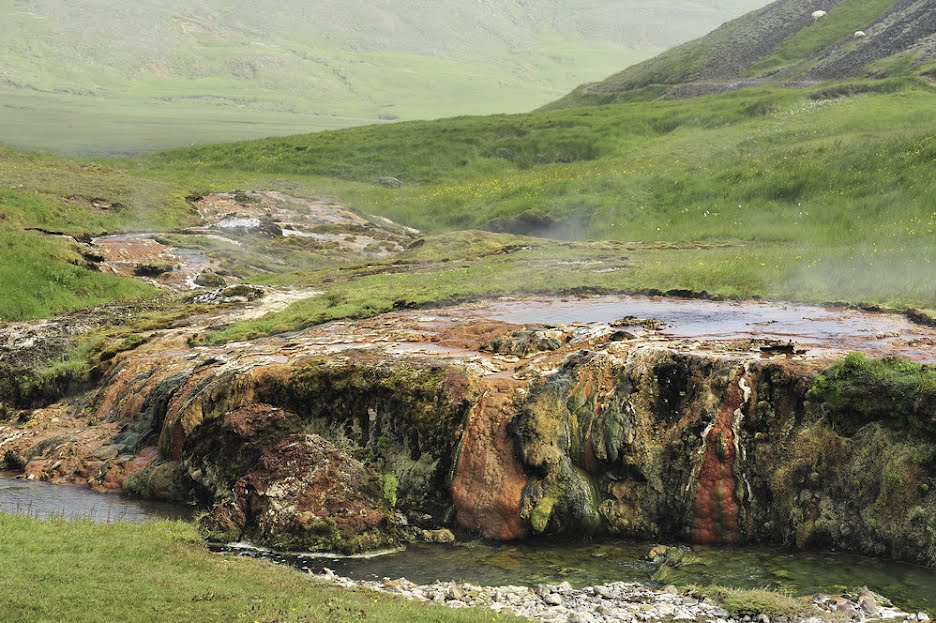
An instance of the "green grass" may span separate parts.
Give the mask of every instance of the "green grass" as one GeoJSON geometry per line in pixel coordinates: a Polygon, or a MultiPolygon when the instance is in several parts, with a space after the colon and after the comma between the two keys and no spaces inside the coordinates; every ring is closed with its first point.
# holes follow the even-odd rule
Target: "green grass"
{"type": "MultiPolygon", "coordinates": [[[[936,175],[936,123],[932,89],[909,79],[872,83],[872,92],[828,100],[831,85],[808,91],[757,89],[691,100],[633,104],[368,128],[167,152],[134,164],[153,176],[208,180],[253,177],[286,180],[337,194],[362,211],[382,215],[433,233],[485,227],[520,228],[525,217],[552,225],[553,235],[629,243],[618,252],[630,258],[626,268],[605,273],[567,267],[543,269],[559,255],[592,252],[539,245],[535,251],[469,261],[467,265],[369,275],[359,280],[351,273],[298,273],[289,279],[306,284],[323,284],[330,298],[311,301],[255,324],[246,334],[290,328],[337,317],[375,314],[402,297],[421,302],[468,299],[484,295],[570,289],[576,285],[613,290],[686,288],[731,297],[763,296],[814,302],[843,301],[932,308],[936,302],[932,271],[936,215],[931,203],[932,181],[936,175]],[[400,176],[405,187],[387,190],[374,183],[379,174],[400,176]]],[[[242,336],[241,327],[224,334],[242,336]]]]}
{"type": "Polygon", "coordinates": [[[55,315],[115,300],[133,299],[154,294],[157,290],[138,281],[88,270],[75,242],[63,237],[46,236],[28,229],[33,228],[66,233],[81,239],[111,231],[161,229],[192,221],[191,211],[180,188],[168,183],[132,177],[105,166],[16,151],[0,146],[0,318],[0,322],[55,315]],[[87,199],[101,198],[121,206],[112,210],[92,208],[87,199]]]}
{"type": "Polygon", "coordinates": [[[823,48],[851,36],[856,32],[865,28],[881,15],[887,12],[897,2],[893,0],[844,0],[828,11],[827,16],[816,21],[785,40],[768,56],[761,59],[752,66],[751,71],[754,75],[762,74],[793,63],[806,61],[814,54],[823,48]]]}
{"type": "MultiPolygon", "coordinates": [[[[371,268],[347,266],[347,258],[332,258],[298,248],[296,240],[245,251],[207,240],[188,239],[248,278],[274,283],[305,285],[326,291],[326,296],[300,304],[279,315],[223,331],[210,340],[265,334],[345,316],[366,316],[386,310],[402,299],[416,305],[519,292],[553,292],[585,287],[613,291],[692,289],[723,296],[873,303],[895,308],[936,308],[932,270],[936,216],[931,199],[936,170],[936,122],[933,87],[910,77],[875,82],[831,84],[809,90],[753,89],[684,101],[665,101],[378,126],[163,152],[143,159],[82,163],[0,149],[0,198],[8,218],[0,226],[5,231],[37,226],[77,233],[168,228],[193,222],[186,194],[242,188],[284,188],[303,196],[335,195],[363,213],[383,215],[436,236],[477,228],[524,232],[535,222],[539,233],[574,239],[609,240],[625,244],[610,249],[536,242],[530,250],[497,257],[483,249],[516,243],[477,233],[430,239],[433,243],[371,268]],[[101,196],[126,206],[117,211],[94,211],[67,196],[101,196]],[[386,189],[375,182],[381,175],[394,175],[405,182],[401,189],[386,189]],[[570,260],[595,261],[595,271],[582,268],[570,260]]],[[[42,305],[19,312],[17,317],[43,315],[42,305]]]]}
{"type": "Polygon", "coordinates": [[[41,520],[0,514],[0,557],[8,570],[0,575],[0,592],[3,596],[3,621],[10,623],[76,623],[141,622],[150,623],[186,621],[193,623],[320,623],[406,621],[411,623],[513,621],[520,619],[476,610],[457,610],[414,603],[367,591],[347,591],[315,580],[292,569],[250,559],[218,556],[205,549],[193,526],[179,522],[160,522],[137,525],[119,523],[107,525],[79,521],[41,520]]]}
{"type": "Polygon", "coordinates": [[[138,298],[153,293],[154,289],[139,282],[87,270],[71,263],[80,259],[60,240],[46,240],[39,234],[5,230],[0,228],[0,303],[0,323],[16,320],[54,315],[115,300],[138,298]]]}
{"type": "Polygon", "coordinates": [[[688,0],[657,1],[650,12],[637,0],[609,3],[605,1],[468,3],[442,0],[429,4],[407,0],[379,7],[361,0],[331,0],[311,6],[299,0],[287,0],[259,13],[250,3],[209,0],[125,3],[118,0],[103,0],[85,6],[7,3],[0,8],[0,136],[7,144],[65,154],[118,155],[217,141],[301,133],[401,119],[430,119],[456,115],[527,111],[557,98],[581,83],[599,79],[759,5],[766,0],[725,0],[712,7],[688,0]]]}
{"type": "Polygon", "coordinates": [[[796,597],[780,592],[765,590],[751,590],[739,589],[716,586],[696,588],[698,593],[721,604],[727,610],[735,616],[755,616],[759,614],[765,614],[772,619],[783,617],[787,618],[815,616],[814,610],[810,598],[796,597]]]}

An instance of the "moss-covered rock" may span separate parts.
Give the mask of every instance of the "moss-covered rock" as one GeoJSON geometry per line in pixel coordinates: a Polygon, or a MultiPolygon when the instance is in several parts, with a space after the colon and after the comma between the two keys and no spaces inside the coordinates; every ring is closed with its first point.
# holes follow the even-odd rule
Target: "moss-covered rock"
{"type": "Polygon", "coordinates": [[[297,434],[288,436],[259,457],[255,466],[234,484],[235,505],[245,510],[245,525],[241,531],[254,541],[280,549],[294,551],[327,551],[349,554],[399,545],[397,532],[389,517],[391,507],[384,497],[381,479],[347,453],[339,450],[326,440],[314,435],[297,434]]]}
{"type": "Polygon", "coordinates": [[[301,417],[304,430],[325,437],[377,471],[395,476],[397,483],[396,497],[400,510],[429,514],[440,520],[450,512],[451,500],[448,494],[448,480],[454,453],[471,401],[469,385],[465,373],[456,369],[430,365],[370,363],[336,364],[324,361],[311,361],[294,370],[288,380],[276,390],[276,397],[301,417]]]}

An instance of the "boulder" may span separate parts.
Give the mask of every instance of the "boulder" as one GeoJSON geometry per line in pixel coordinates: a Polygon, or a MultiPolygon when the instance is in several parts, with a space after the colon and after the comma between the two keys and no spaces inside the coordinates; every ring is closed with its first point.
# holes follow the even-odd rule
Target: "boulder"
{"type": "Polygon", "coordinates": [[[402,182],[398,178],[390,176],[385,176],[378,178],[378,183],[383,186],[393,188],[399,188],[403,186],[402,182]]]}
{"type": "Polygon", "coordinates": [[[204,271],[197,276],[195,280],[196,285],[204,287],[214,287],[212,288],[224,287],[227,285],[224,279],[216,273],[212,271],[204,271]]]}
{"type": "Polygon", "coordinates": [[[398,545],[398,541],[388,520],[388,506],[379,477],[348,454],[318,435],[296,434],[285,438],[261,456],[254,468],[235,484],[236,505],[245,509],[247,534],[259,542],[288,551],[332,551],[348,554],[398,545]]]}

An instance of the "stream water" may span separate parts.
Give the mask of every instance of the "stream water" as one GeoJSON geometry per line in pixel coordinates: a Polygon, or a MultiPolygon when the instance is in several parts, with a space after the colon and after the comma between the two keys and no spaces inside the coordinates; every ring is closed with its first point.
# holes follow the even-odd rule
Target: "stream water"
{"type": "Polygon", "coordinates": [[[53,485],[48,483],[15,478],[12,474],[0,473],[0,513],[10,513],[23,514],[42,519],[54,517],[62,517],[72,519],[88,519],[99,522],[124,521],[136,523],[161,519],[190,519],[193,513],[189,508],[172,504],[141,500],[115,494],[101,494],[82,487],[63,485],[53,485]]]}
{"type": "Polygon", "coordinates": [[[659,566],[644,559],[650,544],[608,540],[590,543],[535,541],[513,544],[495,544],[478,541],[464,541],[452,546],[410,544],[405,551],[371,558],[335,558],[224,547],[215,548],[228,554],[262,557],[305,570],[320,572],[326,567],[338,574],[360,580],[403,577],[420,584],[428,584],[437,580],[467,582],[482,585],[530,585],[567,581],[578,587],[617,581],[640,581],[655,584],[703,585],[716,584],[742,588],[769,588],[804,595],[820,592],[834,594],[866,586],[890,598],[900,607],[936,614],[936,570],[895,562],[836,552],[797,552],[767,547],[695,547],[679,568],[668,568],[654,579],[659,566]]]}
{"type": "MultiPolygon", "coordinates": [[[[436,580],[467,582],[484,585],[530,585],[568,581],[578,587],[614,581],[654,581],[658,566],[644,559],[650,544],[612,540],[587,543],[549,540],[504,544],[467,540],[448,546],[411,543],[404,551],[370,558],[338,558],[274,552],[218,546],[212,549],[231,555],[256,556],[318,572],[327,567],[341,575],[361,580],[387,577],[404,578],[426,585],[436,580]]],[[[936,570],[837,552],[793,552],[771,547],[695,547],[679,568],[667,568],[657,583],[696,584],[717,584],[746,588],[773,588],[800,594],[841,592],[865,585],[890,598],[900,607],[936,613],[936,570]]],[[[84,488],[22,480],[0,472],[0,512],[26,514],[40,518],[54,517],[137,522],[164,519],[191,519],[191,509],[174,505],[138,500],[119,495],[99,494],[84,488]]]]}

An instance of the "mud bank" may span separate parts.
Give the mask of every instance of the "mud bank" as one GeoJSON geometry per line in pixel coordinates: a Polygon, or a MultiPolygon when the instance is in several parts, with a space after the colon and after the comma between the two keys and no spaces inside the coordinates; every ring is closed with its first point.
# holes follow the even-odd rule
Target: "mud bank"
{"type": "Polygon", "coordinates": [[[201,523],[218,540],[246,539],[282,549],[355,552],[387,547],[407,539],[434,538],[432,530],[449,526],[501,541],[541,535],[609,535],[715,543],[784,543],[799,547],[831,547],[936,565],[936,448],[931,437],[927,368],[914,364],[876,368],[862,359],[831,367],[848,350],[932,361],[936,332],[892,316],[791,306],[751,305],[627,297],[598,298],[500,301],[425,312],[399,312],[364,321],[331,323],[294,334],[214,347],[190,347],[183,330],[157,337],[111,361],[99,388],[76,404],[61,404],[32,412],[27,423],[0,424],[0,455],[32,477],[199,504],[210,510],[201,523]],[[864,410],[850,383],[866,387],[869,374],[882,394],[895,390],[893,409],[864,410]],[[691,329],[700,318],[718,330],[691,329]]]}

